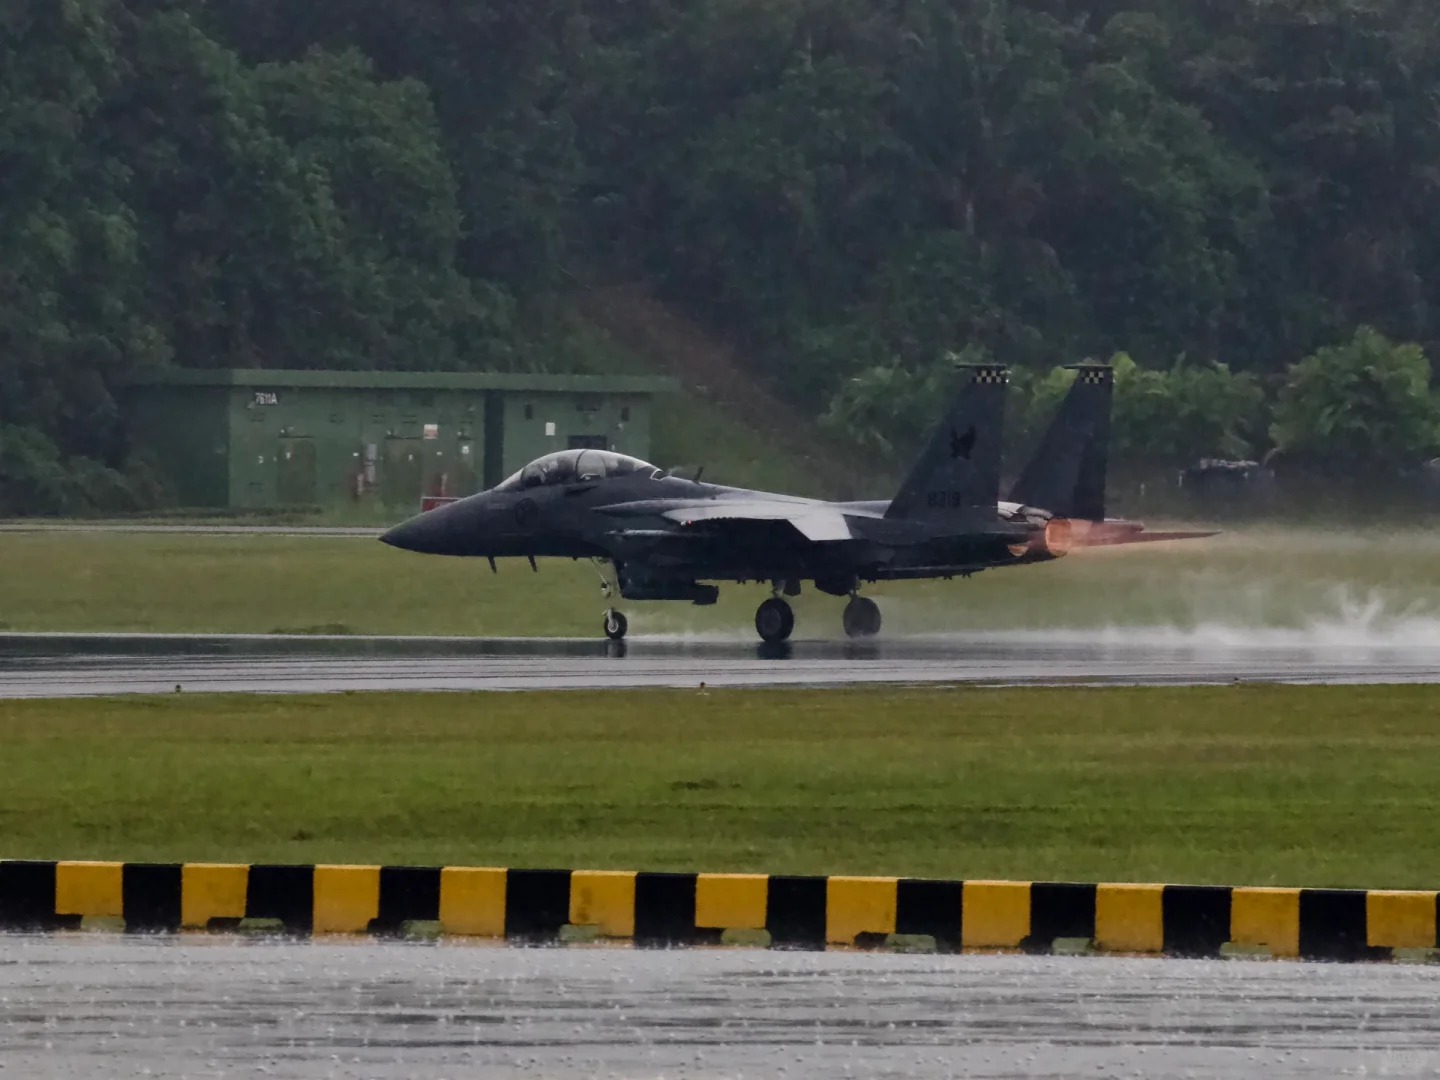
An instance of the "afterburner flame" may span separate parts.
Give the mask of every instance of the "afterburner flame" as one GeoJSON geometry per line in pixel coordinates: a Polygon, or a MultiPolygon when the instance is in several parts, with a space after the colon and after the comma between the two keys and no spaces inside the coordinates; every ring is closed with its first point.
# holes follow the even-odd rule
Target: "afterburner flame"
{"type": "Polygon", "coordinates": [[[1046,524],[1042,541],[1044,553],[1058,559],[1068,553],[1076,539],[1074,524],[1070,519],[1056,518],[1046,524]]]}
{"type": "Polygon", "coordinates": [[[1087,522],[1075,522],[1069,519],[1058,518],[1046,521],[1043,528],[1033,533],[1027,541],[1009,545],[1009,552],[1018,559],[1028,555],[1060,558],[1078,543],[1083,542],[1080,537],[1087,522]]]}

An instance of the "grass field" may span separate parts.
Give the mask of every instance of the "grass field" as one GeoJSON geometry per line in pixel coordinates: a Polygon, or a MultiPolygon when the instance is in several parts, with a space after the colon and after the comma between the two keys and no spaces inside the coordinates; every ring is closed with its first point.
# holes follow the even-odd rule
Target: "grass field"
{"type": "Polygon", "coordinates": [[[1434,821],[1440,808],[1440,688],[1287,688],[1250,686],[1189,689],[928,690],[480,695],[353,695],[303,698],[197,697],[0,704],[0,857],[361,862],[906,874],[934,876],[1435,888],[1440,880],[1434,821]]]}
{"type": "MultiPolygon", "coordinates": [[[[0,534],[0,626],[13,630],[228,632],[315,631],[475,635],[597,635],[603,602],[590,564],[547,560],[534,575],[521,560],[506,560],[493,576],[482,561],[423,557],[391,549],[368,538],[62,533],[0,534]]],[[[1440,624],[1440,535],[1416,529],[1358,534],[1252,529],[1195,542],[1076,553],[1054,564],[991,572],[963,581],[897,584],[874,592],[884,599],[887,633],[928,632],[950,629],[1163,628],[1184,633],[1207,627],[1240,633],[1269,628],[1408,635],[1440,624]]],[[[634,633],[731,634],[750,640],[753,608],[766,594],[764,588],[725,586],[717,609],[699,609],[683,604],[625,604],[634,633]]],[[[799,599],[797,637],[838,637],[840,602],[811,592],[799,599]]]]}

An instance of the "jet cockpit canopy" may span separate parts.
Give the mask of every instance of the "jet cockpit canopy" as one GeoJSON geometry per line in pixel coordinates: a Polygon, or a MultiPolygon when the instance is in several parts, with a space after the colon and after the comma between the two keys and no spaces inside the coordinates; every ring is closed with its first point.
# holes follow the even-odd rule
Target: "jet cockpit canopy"
{"type": "Polygon", "coordinates": [[[660,472],[655,466],[636,458],[610,451],[586,448],[555,452],[536,459],[498,485],[496,491],[512,492],[537,487],[570,484],[638,473],[651,475],[660,472]]]}

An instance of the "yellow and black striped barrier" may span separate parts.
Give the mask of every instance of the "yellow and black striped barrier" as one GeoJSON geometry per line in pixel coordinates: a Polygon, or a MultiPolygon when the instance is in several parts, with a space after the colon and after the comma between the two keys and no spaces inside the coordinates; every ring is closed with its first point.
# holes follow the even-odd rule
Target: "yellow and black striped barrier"
{"type": "Polygon", "coordinates": [[[221,930],[259,921],[295,934],[396,934],[418,924],[437,924],[440,934],[534,942],[557,941],[568,928],[585,928],[591,936],[654,946],[716,944],[727,933],[744,933],[777,947],[876,946],[896,936],[931,939],[938,950],[1049,950],[1060,940],[1088,942],[1098,952],[1216,957],[1227,947],[1268,951],[1272,956],[1347,960],[1388,958],[1396,950],[1437,949],[1437,892],[934,880],[889,878],[317,865],[258,865],[0,861],[0,929],[51,930],[78,927],[88,919],[122,922],[127,933],[221,930]]]}

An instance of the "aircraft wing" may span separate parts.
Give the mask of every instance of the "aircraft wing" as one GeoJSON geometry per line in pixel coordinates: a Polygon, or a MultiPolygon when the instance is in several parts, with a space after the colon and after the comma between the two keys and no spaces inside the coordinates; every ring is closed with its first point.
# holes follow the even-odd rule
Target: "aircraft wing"
{"type": "Polygon", "coordinates": [[[839,541],[852,539],[853,535],[845,514],[834,508],[819,504],[778,500],[740,501],[736,500],[673,508],[664,511],[661,516],[683,525],[705,522],[741,521],[748,522],[765,521],[786,522],[807,539],[814,541],[839,541]]]}
{"type": "MultiPolygon", "coordinates": [[[[757,497],[647,500],[619,503],[597,508],[600,512],[617,517],[658,516],[681,525],[730,522],[743,523],[771,522],[788,524],[802,536],[813,541],[841,541],[855,538],[849,523],[850,514],[837,505],[815,500],[783,497],[757,497]]],[[[861,517],[874,516],[860,513],[861,517]]]]}

